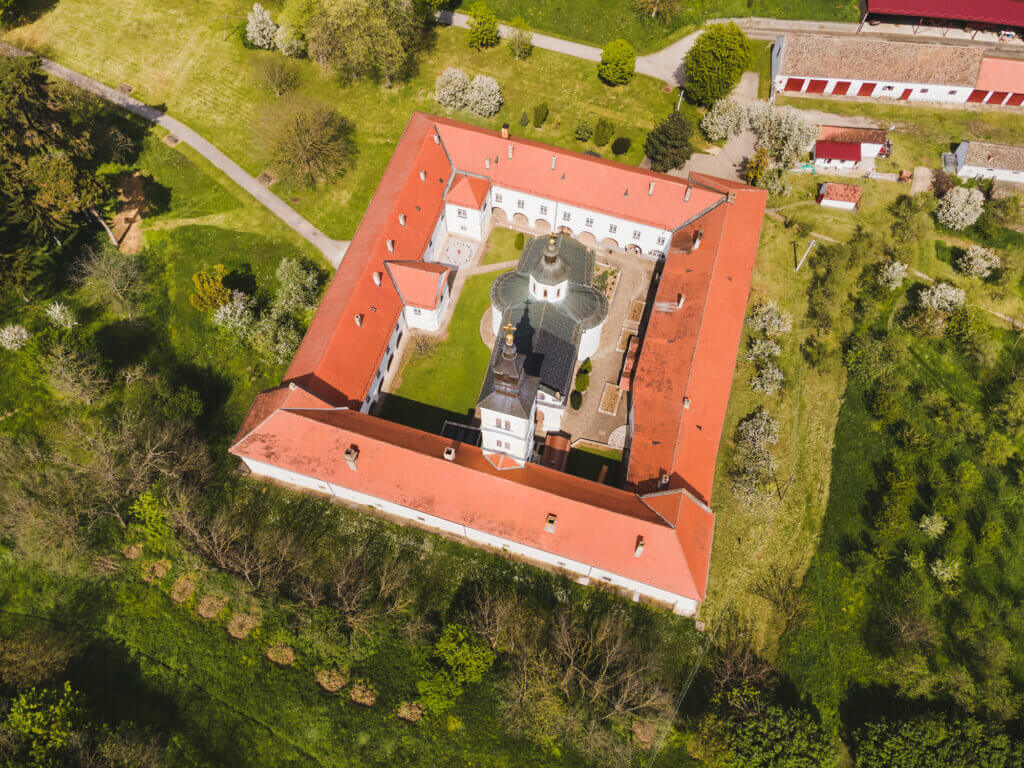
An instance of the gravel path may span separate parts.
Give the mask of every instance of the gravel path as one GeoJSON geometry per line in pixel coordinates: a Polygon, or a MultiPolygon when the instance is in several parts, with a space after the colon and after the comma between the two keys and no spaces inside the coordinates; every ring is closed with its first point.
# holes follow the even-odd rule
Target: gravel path
{"type": "MultiPolygon", "coordinates": [[[[189,127],[158,109],[145,104],[101,83],[46,59],[42,59],[42,69],[52,76],[59,78],[100,97],[168,130],[181,141],[189,145],[251,195],[281,220],[323,253],[332,266],[338,267],[350,242],[334,240],[319,230],[212,144],[189,127]]],[[[30,54],[0,41],[0,53],[10,56],[21,56],[30,54]]]]}

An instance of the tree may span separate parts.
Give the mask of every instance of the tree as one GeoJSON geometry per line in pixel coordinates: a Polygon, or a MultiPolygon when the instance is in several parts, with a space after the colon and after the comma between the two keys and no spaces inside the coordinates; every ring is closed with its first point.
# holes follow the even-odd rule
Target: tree
{"type": "Polygon", "coordinates": [[[65,330],[70,329],[79,324],[72,310],[65,303],[58,301],[53,301],[46,307],[45,314],[48,320],[57,328],[65,330]]]}
{"type": "Polygon", "coordinates": [[[766,147],[758,145],[755,150],[755,154],[746,161],[743,171],[743,177],[750,184],[760,187],[767,187],[774,168],[774,165],[766,147]]]}
{"type": "Polygon", "coordinates": [[[469,9],[469,46],[478,50],[498,45],[499,37],[497,19],[493,12],[482,0],[478,0],[469,9]]]}
{"type": "Polygon", "coordinates": [[[534,107],[533,112],[533,122],[535,127],[539,128],[544,124],[547,119],[549,112],[548,106],[546,102],[542,102],[534,107]]]}
{"type": "Polygon", "coordinates": [[[279,264],[275,274],[279,285],[273,301],[273,309],[286,312],[310,308],[316,297],[319,282],[316,272],[307,267],[300,259],[284,258],[279,264]]]}
{"type": "Polygon", "coordinates": [[[470,80],[463,70],[453,67],[448,67],[435,79],[435,99],[444,106],[453,109],[464,109],[468,102],[468,93],[470,86],[470,80]]]}
{"type": "Polygon", "coordinates": [[[670,18],[675,14],[679,6],[679,0],[633,0],[634,7],[638,13],[642,14],[651,18],[670,18]]]}
{"type": "Polygon", "coordinates": [[[136,304],[146,291],[145,275],[137,257],[124,254],[111,244],[105,242],[99,250],[87,249],[84,257],[77,267],[77,279],[85,295],[94,301],[106,304],[130,320],[134,318],[136,304]]]}
{"type": "Polygon", "coordinates": [[[214,310],[212,320],[213,324],[223,331],[232,344],[239,346],[248,344],[251,331],[255,322],[255,316],[253,310],[253,301],[246,295],[238,291],[231,291],[229,299],[214,310]]]}
{"type": "Polygon", "coordinates": [[[28,341],[29,335],[25,327],[19,324],[8,324],[0,328],[0,347],[9,351],[16,351],[22,349],[28,341]]]}
{"type": "Polygon", "coordinates": [[[525,21],[518,16],[513,19],[508,36],[508,43],[510,52],[515,60],[525,60],[532,54],[533,48],[533,33],[525,28],[525,21]]]}
{"type": "Polygon", "coordinates": [[[937,282],[921,290],[918,296],[918,303],[922,308],[935,310],[947,314],[962,306],[966,298],[965,291],[946,282],[937,282]]]}
{"type": "Polygon", "coordinates": [[[713,105],[705,114],[701,120],[700,127],[710,141],[723,141],[749,128],[748,112],[746,106],[729,98],[722,98],[715,101],[713,105]]]}
{"type": "Polygon", "coordinates": [[[652,169],[658,172],[663,172],[682,167],[692,154],[693,150],[690,140],[693,132],[693,125],[676,111],[663,120],[648,134],[644,147],[652,169]]]}
{"type": "Polygon", "coordinates": [[[474,77],[466,93],[466,107],[479,116],[489,117],[498,113],[503,105],[503,98],[499,82],[490,76],[479,74],[474,77]]]}
{"type": "Polygon", "coordinates": [[[270,136],[270,147],[273,167],[281,179],[291,183],[313,185],[339,177],[344,173],[351,150],[351,129],[348,122],[336,112],[328,107],[317,104],[287,105],[280,110],[273,124],[270,136]]]}
{"type": "Polygon", "coordinates": [[[748,69],[751,59],[751,43],[738,25],[731,23],[723,25],[710,25],[685,56],[685,94],[691,101],[709,107],[718,100],[727,96],[737,84],[744,71],[748,69]]]}
{"type": "Polygon", "coordinates": [[[635,72],[636,51],[628,41],[620,38],[610,41],[602,52],[600,62],[598,66],[598,74],[601,80],[610,85],[615,86],[626,84],[630,82],[635,72]]]}
{"type": "Polygon", "coordinates": [[[843,358],[851,380],[855,383],[862,385],[867,385],[880,379],[884,380],[890,377],[895,370],[893,351],[890,346],[884,341],[868,337],[859,336],[853,339],[843,358]]]}
{"type": "Polygon", "coordinates": [[[980,721],[972,717],[947,717],[929,714],[900,721],[885,719],[869,722],[858,730],[852,742],[856,768],[890,768],[895,765],[904,768],[1009,768],[1019,764],[1021,747],[1012,743],[1003,727],[996,723],[980,721]]]}
{"type": "Polygon", "coordinates": [[[976,229],[983,236],[991,240],[996,237],[1000,229],[1019,222],[1022,216],[1021,211],[1022,202],[1020,194],[1015,194],[1011,196],[990,200],[985,204],[983,212],[976,223],[976,229]]]}
{"type": "Polygon", "coordinates": [[[954,187],[941,199],[935,212],[936,220],[942,225],[954,230],[961,230],[975,223],[982,214],[984,206],[984,197],[981,191],[976,188],[954,187]]]}
{"type": "Polygon", "coordinates": [[[277,25],[272,20],[268,11],[263,8],[259,3],[255,3],[247,16],[246,37],[255,47],[268,50],[275,48],[276,44],[277,25]]]}
{"type": "Polygon", "coordinates": [[[18,760],[14,764],[29,765],[42,768],[64,764],[61,755],[72,743],[83,715],[80,695],[71,690],[70,683],[65,683],[62,691],[31,689],[14,699],[3,723],[3,730],[12,735],[25,762],[18,760]]]}
{"type": "Polygon", "coordinates": [[[577,125],[574,131],[574,136],[578,141],[585,142],[589,140],[594,135],[594,127],[587,121],[583,121],[577,125]]]}
{"type": "Polygon", "coordinates": [[[894,260],[880,263],[877,267],[875,275],[877,283],[882,287],[890,291],[898,290],[908,275],[908,265],[903,262],[894,260]]]}
{"type": "Polygon", "coordinates": [[[275,45],[278,51],[282,54],[289,57],[299,57],[306,53],[306,44],[305,37],[291,28],[280,24],[277,29],[275,36],[275,45]]]}
{"type": "Polygon", "coordinates": [[[292,62],[276,57],[264,59],[259,63],[260,85],[267,90],[279,97],[288,91],[292,90],[299,84],[299,73],[297,68],[292,62]]]}
{"type": "Polygon", "coordinates": [[[621,136],[614,139],[611,146],[612,151],[614,155],[619,156],[624,154],[630,150],[631,146],[631,140],[627,137],[621,137],[621,136]]]}
{"type": "Polygon", "coordinates": [[[753,330],[762,332],[769,337],[777,336],[790,331],[792,327],[792,318],[780,306],[774,299],[760,301],[753,305],[746,318],[746,325],[753,330]]]}
{"type": "Polygon", "coordinates": [[[994,250],[973,244],[956,260],[956,267],[964,274],[975,277],[984,278],[990,276],[992,272],[1001,266],[1001,260],[994,250]]]}
{"type": "Polygon", "coordinates": [[[783,388],[784,376],[782,370],[774,363],[769,362],[761,366],[751,377],[749,381],[749,385],[752,391],[762,393],[768,395],[773,395],[783,388]]]}
{"type": "Polygon", "coordinates": [[[201,313],[212,312],[229,301],[231,297],[231,291],[223,284],[223,278],[226,273],[224,266],[218,264],[213,267],[212,271],[200,270],[192,274],[194,289],[190,296],[190,301],[201,313]]]}
{"type": "Polygon", "coordinates": [[[612,139],[614,132],[614,125],[605,118],[600,118],[595,128],[593,139],[596,146],[601,147],[605,146],[612,139]]]}
{"type": "Polygon", "coordinates": [[[56,630],[40,627],[24,630],[0,642],[0,677],[7,683],[19,689],[25,689],[51,680],[65,669],[74,652],[74,647],[70,637],[56,630]]]}

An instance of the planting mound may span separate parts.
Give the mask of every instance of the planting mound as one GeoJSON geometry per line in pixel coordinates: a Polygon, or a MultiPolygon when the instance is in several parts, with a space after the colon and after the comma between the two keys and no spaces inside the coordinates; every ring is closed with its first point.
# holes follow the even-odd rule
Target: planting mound
{"type": "Polygon", "coordinates": [[[354,685],[349,698],[355,703],[364,706],[371,706],[375,704],[377,696],[376,691],[365,681],[357,681],[354,685]]]}
{"type": "Polygon", "coordinates": [[[195,587],[195,582],[183,576],[177,579],[172,588],[170,595],[171,599],[178,603],[182,603],[188,600],[193,594],[195,587]]]}
{"type": "Polygon", "coordinates": [[[205,619],[213,619],[221,612],[227,603],[227,598],[210,595],[203,598],[200,602],[197,611],[200,616],[205,619]]]}
{"type": "Polygon", "coordinates": [[[266,654],[269,660],[278,665],[283,666],[288,666],[294,663],[294,653],[292,648],[282,643],[278,643],[268,648],[266,654]]]}
{"type": "Polygon", "coordinates": [[[319,685],[325,690],[329,692],[337,692],[347,684],[348,680],[347,672],[343,670],[341,671],[334,669],[329,670],[321,670],[317,672],[316,679],[319,685]]]}
{"type": "Polygon", "coordinates": [[[237,613],[232,615],[227,627],[229,634],[236,639],[244,639],[256,628],[260,625],[259,617],[253,614],[247,613],[237,613]]]}

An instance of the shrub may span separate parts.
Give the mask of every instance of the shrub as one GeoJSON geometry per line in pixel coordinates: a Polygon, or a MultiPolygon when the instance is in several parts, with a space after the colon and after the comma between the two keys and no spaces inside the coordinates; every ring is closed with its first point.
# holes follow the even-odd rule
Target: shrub
{"type": "Polygon", "coordinates": [[[469,46],[478,50],[497,45],[499,41],[499,36],[496,16],[484,2],[475,2],[469,9],[469,46]]]}
{"type": "Polygon", "coordinates": [[[766,451],[779,440],[779,424],[764,408],[760,408],[752,414],[739,422],[736,432],[736,446],[747,451],[766,451]]]}
{"type": "Polygon", "coordinates": [[[577,375],[575,379],[575,387],[581,394],[586,392],[589,387],[589,380],[590,376],[589,373],[581,371],[577,375]]]}
{"type": "Polygon", "coordinates": [[[583,121],[577,125],[574,131],[574,135],[577,140],[582,142],[586,142],[593,136],[594,130],[592,125],[587,121],[583,121]]]}
{"type": "Polygon", "coordinates": [[[589,357],[581,363],[579,367],[579,371],[583,373],[591,373],[593,369],[593,365],[589,357]]]}
{"type": "Polygon", "coordinates": [[[247,16],[246,33],[246,39],[255,47],[268,50],[275,48],[276,44],[277,25],[272,20],[269,13],[259,3],[255,3],[247,16]]]}
{"type": "Polygon", "coordinates": [[[533,46],[533,33],[525,29],[525,22],[521,17],[517,17],[513,20],[508,39],[509,50],[514,59],[519,60],[528,58],[532,54],[533,46]]]}
{"type": "Polygon", "coordinates": [[[630,150],[631,146],[631,140],[627,137],[617,137],[612,143],[611,148],[614,155],[621,156],[630,150]]]}
{"type": "Polygon", "coordinates": [[[948,314],[964,304],[965,298],[965,291],[946,282],[937,282],[923,289],[918,296],[919,305],[926,309],[933,309],[939,312],[948,314]]]}
{"type": "Polygon", "coordinates": [[[514,246],[517,250],[521,250],[524,246],[525,240],[524,234],[522,232],[518,232],[514,240],[514,246]]]}
{"type": "Polygon", "coordinates": [[[635,72],[636,51],[624,38],[610,41],[602,52],[601,58],[598,68],[598,74],[601,80],[610,85],[616,86],[629,83],[635,72]]]}
{"type": "Polygon", "coordinates": [[[275,35],[275,45],[280,53],[289,57],[301,57],[306,51],[306,45],[305,38],[288,27],[282,25],[277,28],[275,35]]]}
{"type": "Polygon", "coordinates": [[[45,313],[47,318],[55,327],[63,329],[69,329],[77,325],[77,320],[71,309],[65,304],[59,301],[54,301],[46,307],[45,313]]]}
{"type": "Polygon", "coordinates": [[[28,340],[29,335],[24,326],[17,324],[10,324],[0,328],[0,347],[9,351],[17,351],[24,347],[28,340]]]}
{"type": "Polygon", "coordinates": [[[469,78],[460,68],[451,67],[444,69],[435,82],[435,99],[444,106],[453,109],[464,109],[467,105],[470,82],[469,78]]]}
{"type": "Polygon", "coordinates": [[[767,363],[753,374],[750,379],[749,384],[752,391],[769,395],[773,395],[783,387],[784,377],[782,370],[775,363],[767,363]]]}
{"type": "Polygon", "coordinates": [[[221,329],[233,344],[240,345],[247,343],[249,334],[255,322],[255,317],[253,311],[253,300],[240,291],[232,291],[229,300],[215,309],[212,320],[214,325],[221,329]]]}
{"type": "Polygon", "coordinates": [[[521,127],[525,127],[529,125],[530,121],[529,117],[526,111],[524,109],[519,120],[519,124],[521,127]]]}
{"type": "Polygon", "coordinates": [[[612,139],[614,132],[614,126],[608,119],[600,118],[595,128],[593,139],[596,146],[601,147],[605,146],[612,139]]]}
{"type": "Polygon", "coordinates": [[[892,291],[898,290],[908,275],[908,265],[900,261],[888,261],[878,264],[876,272],[876,281],[882,287],[892,291]]]}
{"type": "Polygon", "coordinates": [[[690,140],[693,132],[693,125],[677,112],[673,112],[663,120],[649,133],[645,142],[645,152],[650,161],[652,170],[663,172],[682,167],[692,154],[693,150],[690,140]]]}
{"type": "Polygon", "coordinates": [[[211,272],[204,270],[197,271],[192,277],[194,289],[190,296],[190,302],[202,312],[208,312],[216,309],[229,301],[231,297],[231,292],[223,283],[223,278],[225,274],[225,269],[223,265],[215,265],[211,272]]]}
{"type": "Polygon", "coordinates": [[[773,357],[780,355],[781,349],[778,343],[770,339],[753,339],[749,345],[745,354],[746,359],[756,363],[766,361],[773,357]]]}
{"type": "Polygon", "coordinates": [[[787,313],[783,311],[775,300],[768,300],[759,302],[752,307],[746,319],[747,326],[753,330],[763,332],[766,336],[773,337],[790,331],[792,327],[792,319],[787,313]]]}
{"type": "Polygon", "coordinates": [[[571,408],[575,411],[579,411],[582,405],[583,397],[581,392],[575,390],[571,392],[569,400],[571,408]]]}
{"type": "Polygon", "coordinates": [[[739,81],[743,73],[749,66],[751,58],[751,44],[740,28],[733,23],[722,25],[711,25],[699,38],[687,54],[685,60],[686,82],[684,90],[688,98],[695,103],[707,106],[728,95],[739,81]]]}
{"type": "Polygon", "coordinates": [[[466,94],[467,108],[480,116],[489,117],[498,113],[502,107],[503,99],[500,86],[495,78],[485,75],[477,75],[473,79],[466,94]]]}
{"type": "Polygon", "coordinates": [[[936,220],[941,224],[953,230],[961,230],[975,223],[982,214],[984,206],[984,197],[980,190],[974,188],[954,187],[942,198],[935,212],[936,220]]]}
{"type": "Polygon", "coordinates": [[[851,380],[858,384],[865,385],[881,379],[887,379],[895,369],[892,352],[888,345],[881,341],[867,337],[857,337],[853,341],[845,354],[843,359],[846,366],[851,380]]]}
{"type": "Polygon", "coordinates": [[[277,96],[281,96],[288,91],[292,90],[298,85],[299,79],[298,69],[293,63],[278,57],[273,57],[261,61],[259,67],[261,87],[277,96]]]}
{"type": "Polygon", "coordinates": [[[941,198],[947,194],[955,185],[950,175],[941,170],[933,170],[931,189],[935,197],[941,198]]]}
{"type": "Polygon", "coordinates": [[[546,102],[542,102],[534,107],[533,114],[533,120],[535,128],[539,128],[544,124],[548,117],[549,111],[548,106],[546,102]]]}
{"type": "Polygon", "coordinates": [[[964,274],[975,277],[985,278],[1001,266],[1000,257],[991,249],[976,245],[971,245],[956,261],[956,267],[964,274]]]}
{"type": "Polygon", "coordinates": [[[818,133],[818,127],[806,119],[800,111],[790,107],[777,108],[764,102],[756,102],[746,106],[750,128],[758,134],[758,147],[763,147],[774,161],[785,168],[793,164],[806,152],[806,147],[814,141],[818,133]]]}
{"type": "Polygon", "coordinates": [[[301,336],[287,316],[278,313],[268,312],[254,326],[250,339],[250,342],[255,352],[264,359],[279,364],[290,362],[301,340],[301,336]]]}

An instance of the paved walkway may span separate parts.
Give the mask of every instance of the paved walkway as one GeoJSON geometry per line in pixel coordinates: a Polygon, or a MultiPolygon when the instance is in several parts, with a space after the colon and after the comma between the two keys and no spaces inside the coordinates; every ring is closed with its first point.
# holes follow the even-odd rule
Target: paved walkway
{"type": "MultiPolygon", "coordinates": [[[[145,104],[99,82],[66,68],[47,59],[42,59],[42,69],[52,76],[59,78],[100,97],[168,130],[181,141],[189,145],[237,184],[254,197],[276,216],[324,254],[333,267],[339,266],[350,242],[334,240],[319,230],[212,144],[186,125],[155,108],[145,104]]],[[[0,41],[0,53],[10,56],[22,56],[30,54],[0,41]]]]}

